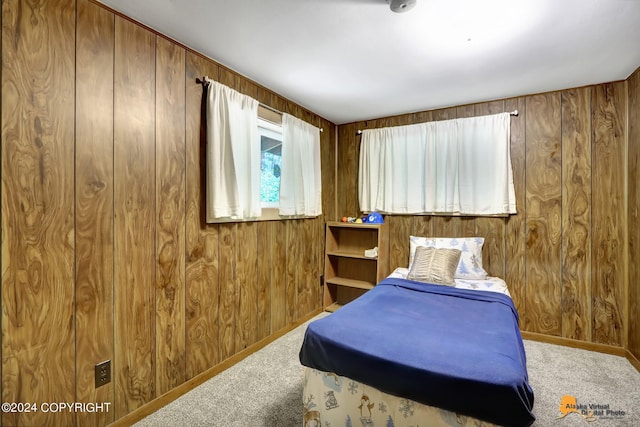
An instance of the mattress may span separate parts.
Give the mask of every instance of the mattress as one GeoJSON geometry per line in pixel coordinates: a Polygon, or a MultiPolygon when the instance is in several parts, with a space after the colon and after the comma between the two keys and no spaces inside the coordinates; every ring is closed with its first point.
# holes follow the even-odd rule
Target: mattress
{"type": "Polygon", "coordinates": [[[469,283],[456,283],[456,287],[427,284],[390,277],[356,300],[329,316],[311,323],[308,327],[300,354],[301,363],[313,369],[349,378],[375,388],[385,393],[501,425],[530,425],[533,421],[533,392],[528,383],[525,353],[518,327],[517,312],[510,297],[499,289],[499,282],[488,280],[483,286],[493,290],[464,289],[469,283]]]}
{"type": "Polygon", "coordinates": [[[305,409],[303,427],[348,426],[372,426],[414,427],[418,426],[439,427],[496,427],[498,425],[481,420],[385,393],[363,383],[331,373],[319,371],[312,368],[304,367],[303,385],[304,383],[303,404],[305,409]]]}

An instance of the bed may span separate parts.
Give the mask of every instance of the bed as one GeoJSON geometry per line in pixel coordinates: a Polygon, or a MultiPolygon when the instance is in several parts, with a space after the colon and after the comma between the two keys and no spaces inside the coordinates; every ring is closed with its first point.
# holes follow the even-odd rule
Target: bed
{"type": "Polygon", "coordinates": [[[527,426],[533,423],[533,392],[528,382],[525,352],[518,326],[518,315],[504,281],[498,277],[470,278],[468,266],[463,266],[450,286],[413,280],[410,258],[410,269],[398,269],[366,294],[332,314],[309,324],[300,353],[300,360],[304,367],[304,426],[340,427],[359,426],[483,426],[500,425],[527,426]]]}

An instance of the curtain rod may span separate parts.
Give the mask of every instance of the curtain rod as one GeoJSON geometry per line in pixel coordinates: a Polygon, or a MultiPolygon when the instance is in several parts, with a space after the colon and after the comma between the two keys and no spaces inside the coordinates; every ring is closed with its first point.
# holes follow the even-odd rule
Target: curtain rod
{"type": "MultiPolygon", "coordinates": [[[[515,110],[508,113],[512,116],[517,116],[519,115],[519,111],[517,110],[515,110]]],[[[361,135],[363,131],[359,129],[356,132],[357,135],[361,135]]]]}
{"type": "MultiPolygon", "coordinates": [[[[284,113],[272,107],[262,103],[259,103],[260,106],[277,114],[281,115],[284,113]]],[[[203,79],[197,78],[196,77],[196,82],[200,84],[206,85],[210,82],[207,81],[212,79],[205,75],[203,79]]],[[[324,132],[323,128],[319,128],[320,132],[324,132]]]]}

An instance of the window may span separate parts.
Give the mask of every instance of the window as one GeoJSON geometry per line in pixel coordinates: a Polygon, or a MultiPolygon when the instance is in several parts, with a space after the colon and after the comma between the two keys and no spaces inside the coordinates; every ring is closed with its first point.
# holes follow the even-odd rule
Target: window
{"type": "Polygon", "coordinates": [[[260,160],[261,173],[260,182],[260,198],[262,208],[278,208],[280,193],[280,184],[282,152],[282,126],[258,117],[258,132],[260,136],[260,143],[261,147],[260,160]]]}
{"type": "Polygon", "coordinates": [[[321,206],[319,129],[290,115],[262,106],[254,99],[209,79],[205,79],[208,83],[206,98],[207,136],[207,146],[206,221],[211,223],[281,219],[284,215],[288,218],[321,215],[321,206]]]}

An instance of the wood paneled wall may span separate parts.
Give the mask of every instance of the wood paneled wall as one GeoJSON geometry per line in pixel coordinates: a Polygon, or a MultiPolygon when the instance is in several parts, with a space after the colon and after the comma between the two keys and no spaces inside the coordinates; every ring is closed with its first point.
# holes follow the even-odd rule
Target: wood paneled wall
{"type": "Polygon", "coordinates": [[[615,82],[593,86],[346,124],[339,127],[338,163],[339,215],[353,215],[358,212],[357,193],[357,176],[360,138],[355,133],[359,129],[393,126],[518,110],[520,115],[511,118],[511,151],[518,214],[505,218],[426,216],[386,216],[390,226],[391,268],[408,265],[408,235],[453,236],[484,236],[483,262],[489,274],[505,278],[520,314],[521,328],[532,332],[618,346],[627,345],[626,269],[627,215],[625,205],[627,82],[615,82]]]}
{"type": "Polygon", "coordinates": [[[96,426],[108,424],[321,307],[321,285],[324,219],[334,219],[335,125],[239,75],[89,0],[2,1],[2,108],[1,112],[2,280],[1,394],[4,402],[110,402],[109,412],[3,413],[1,425],[96,426]],[[211,225],[204,222],[205,137],[203,87],[195,80],[206,75],[258,99],[262,103],[294,115],[324,129],[321,136],[324,218],[211,225]],[[94,365],[105,360],[112,360],[112,382],[95,390],[94,365]]]}
{"type": "Polygon", "coordinates": [[[629,109],[628,134],[629,147],[628,152],[628,191],[629,221],[628,225],[629,231],[629,261],[628,318],[629,322],[628,343],[629,350],[640,360],[640,218],[639,214],[640,206],[640,85],[640,68],[627,80],[629,109]]]}
{"type": "MultiPolygon", "coordinates": [[[[1,135],[2,169],[2,402],[47,402],[75,400],[75,290],[74,281],[75,251],[74,133],[75,39],[75,0],[63,0],[52,2],[2,1],[2,110],[1,135]]],[[[69,412],[54,414],[50,412],[23,413],[2,411],[0,423],[4,425],[69,425],[74,423],[74,415],[69,412]]]]}

